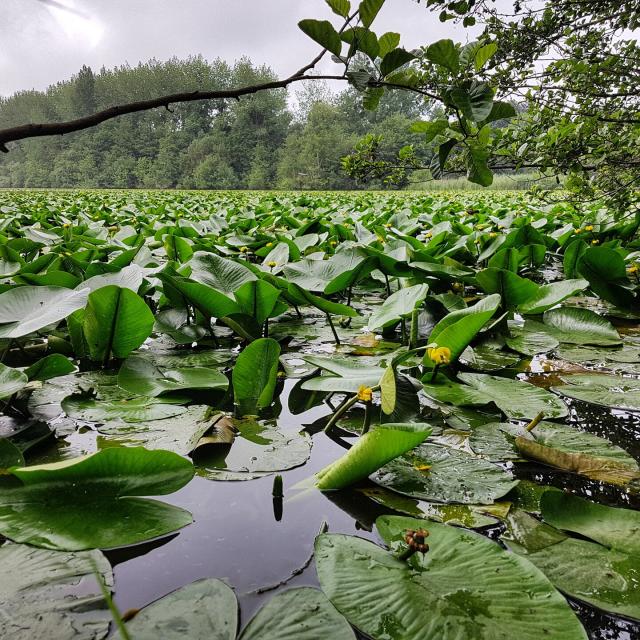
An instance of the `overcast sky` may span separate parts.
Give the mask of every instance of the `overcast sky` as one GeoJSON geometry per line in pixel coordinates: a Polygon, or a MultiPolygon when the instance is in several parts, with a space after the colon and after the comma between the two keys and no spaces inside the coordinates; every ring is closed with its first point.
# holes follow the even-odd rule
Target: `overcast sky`
{"type": "MultiPolygon", "coordinates": [[[[210,60],[219,57],[231,61],[247,54],[255,63],[267,63],[280,75],[288,74],[311,59],[318,49],[296,26],[302,18],[331,18],[331,13],[324,0],[49,0],[47,5],[41,0],[0,0],[0,95],[8,95],[17,90],[40,89],[71,76],[85,63],[96,69],[128,63],[133,65],[151,58],[162,60],[175,56],[184,57],[201,53],[210,60]],[[71,12],[51,5],[69,6],[71,12]]],[[[378,33],[391,30],[402,33],[404,46],[409,49],[445,37],[466,38],[467,34],[461,28],[439,22],[437,16],[411,0],[387,0],[374,27],[378,33]]],[[[330,63],[319,70],[330,71],[330,63]]]]}

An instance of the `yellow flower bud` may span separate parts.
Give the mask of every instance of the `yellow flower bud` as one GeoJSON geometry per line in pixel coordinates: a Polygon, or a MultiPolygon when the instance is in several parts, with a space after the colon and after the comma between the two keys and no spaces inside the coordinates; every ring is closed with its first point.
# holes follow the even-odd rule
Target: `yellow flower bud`
{"type": "Polygon", "coordinates": [[[271,268],[277,266],[277,262],[273,261],[271,261],[267,263],[267,266],[271,268]]]}
{"type": "Polygon", "coordinates": [[[432,234],[431,232],[427,232],[425,235],[426,238],[430,239],[432,238],[432,234]]]}
{"type": "Polygon", "coordinates": [[[495,232],[491,232],[489,235],[490,238],[494,238],[497,237],[497,233],[495,232]]]}
{"type": "Polygon", "coordinates": [[[437,364],[441,365],[442,364],[446,365],[450,363],[451,359],[451,350],[446,347],[433,347],[427,349],[427,353],[430,359],[437,364]]]}
{"type": "Polygon", "coordinates": [[[592,225],[588,225],[585,227],[585,231],[590,232],[594,230],[594,226],[592,225]]]}
{"type": "Polygon", "coordinates": [[[69,229],[71,225],[69,223],[65,223],[64,225],[63,223],[63,228],[65,229],[69,229]]]}
{"type": "Polygon", "coordinates": [[[248,251],[248,247],[244,246],[240,248],[240,252],[243,253],[247,253],[248,251]]]}
{"type": "Polygon", "coordinates": [[[392,228],[392,224],[388,223],[387,223],[383,226],[388,229],[392,228]]]}
{"type": "Polygon", "coordinates": [[[371,402],[373,393],[371,388],[364,385],[361,385],[358,390],[357,395],[359,401],[366,402],[371,402]]]}
{"type": "Polygon", "coordinates": [[[591,241],[592,246],[593,245],[595,245],[599,244],[600,241],[597,239],[595,239],[591,241]]]}
{"type": "Polygon", "coordinates": [[[269,248],[273,246],[273,242],[269,242],[266,244],[266,248],[267,247],[269,248]]]}
{"type": "Polygon", "coordinates": [[[576,228],[575,230],[574,228],[574,233],[577,234],[581,233],[582,231],[582,229],[580,228],[576,228]]]}
{"type": "Polygon", "coordinates": [[[338,245],[337,241],[331,241],[330,244],[330,246],[334,247],[338,245]]]}
{"type": "Polygon", "coordinates": [[[627,269],[627,272],[631,274],[637,273],[639,269],[640,268],[636,265],[633,265],[627,269]]]}

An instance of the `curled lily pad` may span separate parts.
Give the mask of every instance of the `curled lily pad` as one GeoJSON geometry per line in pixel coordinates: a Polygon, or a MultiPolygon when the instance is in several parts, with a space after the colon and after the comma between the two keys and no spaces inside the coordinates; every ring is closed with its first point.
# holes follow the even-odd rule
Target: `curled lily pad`
{"type": "Polygon", "coordinates": [[[170,533],[191,523],[191,513],[158,501],[145,499],[136,496],[170,494],[190,482],[194,472],[193,466],[188,460],[168,451],[148,451],[142,448],[109,448],[91,455],[63,462],[26,467],[15,467],[10,470],[11,476],[4,478],[0,500],[0,533],[12,540],[44,548],[74,551],[95,548],[113,548],[145,541],[170,533]]]}
{"type": "Polygon", "coordinates": [[[508,493],[518,483],[510,473],[493,464],[464,452],[437,445],[423,444],[410,453],[393,460],[370,477],[374,482],[399,493],[418,499],[447,503],[476,504],[490,504],[508,493]]]}
{"type": "Polygon", "coordinates": [[[388,462],[419,445],[431,434],[431,427],[426,424],[404,423],[406,424],[386,424],[378,426],[359,438],[355,445],[343,456],[316,474],[317,481],[316,486],[323,491],[332,491],[342,489],[364,479],[388,462]]]}
{"type": "MultiPolygon", "coordinates": [[[[366,540],[340,534],[323,534],[316,539],[316,566],[322,589],[337,609],[357,628],[375,640],[423,640],[428,637],[443,640],[491,640],[516,637],[523,640],[537,640],[542,637],[552,640],[586,640],[587,635],[570,607],[540,570],[523,558],[507,552],[494,542],[465,530],[438,523],[429,523],[429,551],[424,555],[414,554],[409,561],[402,561],[391,553],[366,540]]],[[[384,516],[377,520],[375,527],[394,552],[400,548],[406,530],[424,528],[424,519],[384,516]]]]}
{"type": "Polygon", "coordinates": [[[64,552],[39,549],[27,545],[7,543],[0,547],[0,563],[7,576],[11,575],[11,580],[3,580],[0,584],[0,601],[3,607],[3,614],[0,618],[0,636],[14,640],[31,640],[35,638],[47,638],[51,640],[67,640],[72,637],[81,640],[98,640],[106,636],[111,620],[95,577],[96,570],[108,588],[114,586],[111,568],[105,556],[98,551],[64,552]]]}

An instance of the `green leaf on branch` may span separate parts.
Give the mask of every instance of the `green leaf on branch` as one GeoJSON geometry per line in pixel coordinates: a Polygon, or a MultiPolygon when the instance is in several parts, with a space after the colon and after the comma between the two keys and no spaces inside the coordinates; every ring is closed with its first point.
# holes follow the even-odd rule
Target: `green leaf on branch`
{"type": "Polygon", "coordinates": [[[385,55],[380,65],[380,69],[383,76],[387,76],[397,69],[416,58],[413,54],[401,48],[397,48],[385,55]]]}
{"type": "Polygon", "coordinates": [[[339,57],[342,49],[342,42],[340,36],[330,22],[325,20],[321,21],[319,20],[307,19],[299,22],[298,26],[304,33],[330,52],[339,57]]]}
{"type": "Polygon", "coordinates": [[[359,6],[359,13],[362,24],[367,28],[371,26],[378,14],[384,4],[385,0],[363,0],[359,6]]]}
{"type": "Polygon", "coordinates": [[[325,0],[334,13],[339,16],[344,18],[348,18],[351,8],[351,4],[349,0],[325,0]]]}
{"type": "Polygon", "coordinates": [[[459,70],[460,60],[458,51],[452,40],[448,39],[442,39],[432,44],[427,48],[426,57],[432,62],[451,71],[452,73],[457,74],[459,70]]]}

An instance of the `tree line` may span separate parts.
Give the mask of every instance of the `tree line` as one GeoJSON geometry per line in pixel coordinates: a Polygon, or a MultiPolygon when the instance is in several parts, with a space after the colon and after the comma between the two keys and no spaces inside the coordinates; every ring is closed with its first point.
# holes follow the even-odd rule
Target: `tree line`
{"type": "MultiPolygon", "coordinates": [[[[392,150],[421,141],[421,136],[410,131],[410,124],[425,113],[424,101],[406,92],[387,93],[376,111],[364,111],[360,94],[353,87],[335,94],[324,83],[309,82],[294,94],[283,89],[267,91],[235,101],[207,101],[173,105],[168,109],[131,114],[105,123],[99,127],[61,137],[24,140],[10,154],[0,157],[0,188],[91,188],[280,189],[356,189],[359,185],[342,171],[341,160],[365,134],[383,135],[382,145],[392,150]]],[[[82,117],[115,104],[176,91],[242,86],[275,79],[272,69],[243,59],[232,64],[220,59],[210,62],[199,56],[183,60],[175,58],[165,62],[153,60],[133,67],[125,66],[95,72],[85,65],[72,79],[52,85],[45,91],[23,91],[0,100],[0,129],[28,122],[67,120],[82,117]]]]}

